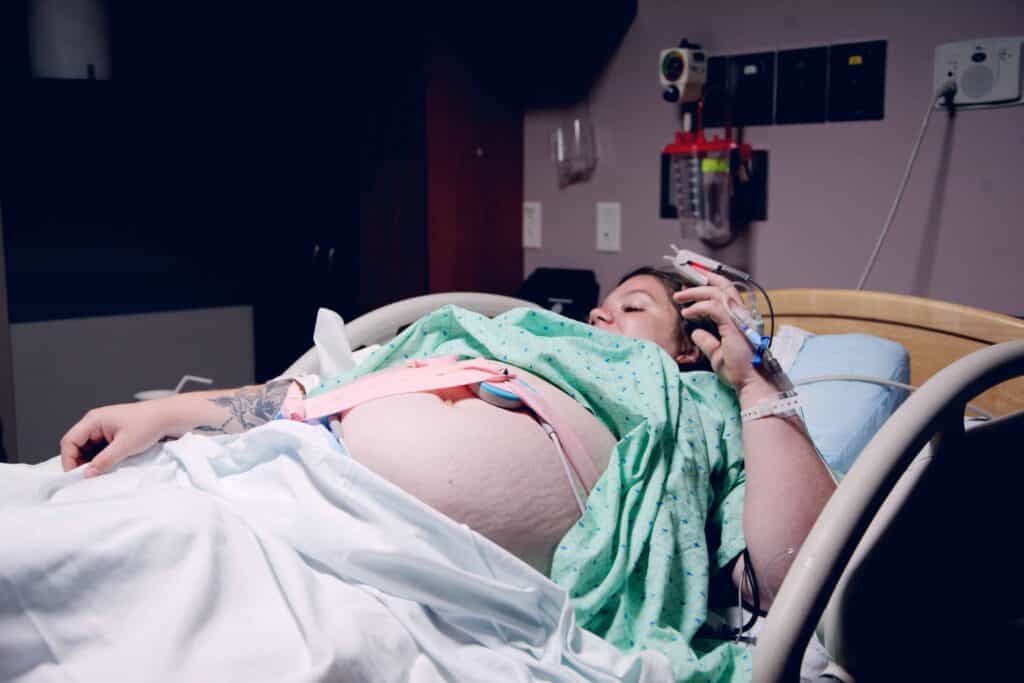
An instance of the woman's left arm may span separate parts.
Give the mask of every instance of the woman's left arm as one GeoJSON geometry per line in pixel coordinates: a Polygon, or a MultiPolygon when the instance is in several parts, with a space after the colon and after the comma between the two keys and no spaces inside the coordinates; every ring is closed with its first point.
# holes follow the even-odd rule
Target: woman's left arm
{"type": "MultiPolygon", "coordinates": [[[[835,483],[807,435],[801,417],[775,417],[758,418],[743,425],[743,437],[746,479],[743,526],[749,554],[760,588],[761,607],[767,608],[777,592],[794,557],[835,488],[835,483]]],[[[779,391],[764,379],[743,386],[738,390],[741,410],[747,410],[764,398],[774,396],[779,391]]],[[[733,570],[733,581],[741,586],[744,558],[740,557],[733,570]]]]}
{"type": "MultiPolygon", "coordinates": [[[[774,416],[754,420],[743,424],[746,483],[743,526],[749,554],[760,590],[761,606],[766,608],[776,593],[794,556],[835,488],[835,483],[808,436],[800,418],[774,416]]],[[[731,281],[717,275],[707,274],[709,286],[684,289],[673,296],[677,302],[690,304],[681,313],[685,319],[710,318],[717,326],[722,340],[703,330],[695,330],[692,339],[707,357],[720,377],[736,389],[742,410],[752,408],[761,400],[775,396],[780,391],[752,365],[753,351],[726,309],[726,305],[744,305],[731,281]]],[[[736,585],[742,585],[744,561],[741,556],[734,566],[732,576],[736,585]]]]}

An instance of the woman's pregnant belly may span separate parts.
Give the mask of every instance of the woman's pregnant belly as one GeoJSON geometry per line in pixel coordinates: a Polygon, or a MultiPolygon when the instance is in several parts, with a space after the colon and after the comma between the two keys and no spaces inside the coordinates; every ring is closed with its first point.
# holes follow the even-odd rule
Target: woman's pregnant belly
{"type": "MultiPolygon", "coordinates": [[[[480,400],[465,386],[429,393],[406,394],[377,399],[358,406],[344,415],[341,424],[345,445],[356,460],[437,510],[483,534],[547,575],[555,545],[579,517],[579,510],[557,449],[530,412],[503,409],[480,400]]],[[[516,373],[546,398],[552,409],[560,412],[582,441],[598,472],[604,472],[616,441],[609,430],[573,399],[539,377],[517,369],[516,373]]]]}

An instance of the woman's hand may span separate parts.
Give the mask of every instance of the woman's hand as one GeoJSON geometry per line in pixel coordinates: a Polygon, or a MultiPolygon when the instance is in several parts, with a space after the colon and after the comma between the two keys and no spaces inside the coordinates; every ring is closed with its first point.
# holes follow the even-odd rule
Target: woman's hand
{"type": "Polygon", "coordinates": [[[84,475],[90,477],[107,472],[124,459],[143,452],[164,437],[179,437],[192,430],[207,433],[237,433],[275,419],[292,382],[286,378],[262,385],[201,392],[190,392],[138,403],[113,405],[91,410],[65,434],[60,443],[62,467],[67,471],[89,462],[84,475]]]}
{"type": "Polygon", "coordinates": [[[737,326],[726,307],[728,301],[734,306],[745,307],[739,292],[728,278],[712,273],[703,273],[709,282],[707,286],[689,287],[673,294],[673,298],[677,303],[690,304],[681,310],[680,315],[687,320],[709,319],[717,326],[721,339],[716,339],[709,331],[698,329],[690,335],[693,341],[709,360],[715,372],[739,393],[767,383],[752,364],[753,351],[747,339],[737,326]]]}
{"type": "Polygon", "coordinates": [[[138,403],[112,405],[90,410],[64,435],[60,442],[61,463],[65,471],[73,469],[88,462],[85,472],[86,479],[107,472],[124,459],[143,452],[169,433],[171,412],[166,404],[174,397],[138,403]]]}

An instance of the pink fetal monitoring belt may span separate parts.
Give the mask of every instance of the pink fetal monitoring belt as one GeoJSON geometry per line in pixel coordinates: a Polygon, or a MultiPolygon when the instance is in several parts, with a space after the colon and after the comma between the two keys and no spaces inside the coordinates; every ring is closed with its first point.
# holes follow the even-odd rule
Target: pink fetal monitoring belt
{"type": "Polygon", "coordinates": [[[283,418],[304,421],[342,415],[358,405],[374,399],[403,394],[426,392],[466,385],[481,399],[502,407],[514,409],[525,405],[534,415],[556,446],[578,505],[582,511],[584,503],[577,489],[577,481],[586,493],[596,484],[599,475],[582,441],[561,415],[556,412],[539,393],[517,376],[515,370],[495,361],[480,359],[459,361],[456,356],[409,361],[407,367],[390,371],[370,374],[338,388],[308,399],[303,399],[295,383],[281,410],[283,418]]]}

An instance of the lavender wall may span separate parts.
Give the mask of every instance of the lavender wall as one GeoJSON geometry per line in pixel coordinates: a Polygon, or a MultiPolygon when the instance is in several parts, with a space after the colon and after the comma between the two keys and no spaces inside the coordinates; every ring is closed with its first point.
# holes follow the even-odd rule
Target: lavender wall
{"type": "MultiPolygon", "coordinates": [[[[755,225],[749,237],[732,246],[722,259],[749,266],[765,287],[855,288],[887,215],[932,92],[933,55],[936,44],[958,40],[1024,34],[1024,7],[1019,0],[900,0],[867,0],[852,4],[799,0],[737,0],[715,3],[640,0],[638,16],[589,98],[589,112],[596,125],[600,159],[592,180],[560,190],[549,154],[549,132],[569,111],[537,111],[527,114],[525,125],[525,200],[543,203],[543,248],[525,250],[526,274],[541,266],[594,269],[605,294],[620,274],[637,265],[659,261],[671,241],[682,245],[676,222],[658,218],[659,153],[677,128],[674,108],[661,100],[656,68],[659,49],[675,45],[684,36],[721,55],[878,39],[888,40],[884,121],[748,127],[746,140],[770,152],[769,220],[755,225]],[[599,201],[622,202],[622,253],[602,253],[595,250],[595,204],[599,201]]],[[[1024,191],[1021,186],[1024,162],[1024,106],[960,112],[952,122],[938,112],[933,117],[896,220],[865,288],[930,297],[1024,316],[1024,191]]]]}

